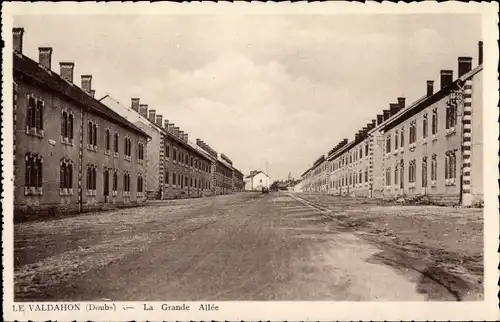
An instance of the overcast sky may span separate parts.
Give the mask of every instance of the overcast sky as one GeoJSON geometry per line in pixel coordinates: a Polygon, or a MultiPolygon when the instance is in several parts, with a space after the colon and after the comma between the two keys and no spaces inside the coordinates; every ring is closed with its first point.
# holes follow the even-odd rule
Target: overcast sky
{"type": "Polygon", "coordinates": [[[426,80],[433,79],[439,87],[439,69],[453,69],[456,77],[458,56],[473,56],[473,66],[477,66],[477,42],[481,39],[480,20],[477,15],[400,15],[238,16],[233,15],[171,16],[16,16],[15,25],[25,27],[24,53],[36,60],[39,46],[53,46],[52,69],[58,71],[60,61],[75,61],[75,82],[80,83],[80,74],[92,74],[97,98],[109,94],[129,106],[131,97],[137,97],[189,134],[191,140],[201,138],[218,152],[226,154],[246,175],[252,169],[265,169],[267,160],[269,173],[273,179],[287,178],[289,172],[297,178],[322,154],[326,153],[343,138],[354,139],[354,134],[399,96],[407,97],[408,104],[425,94],[426,80]]]}

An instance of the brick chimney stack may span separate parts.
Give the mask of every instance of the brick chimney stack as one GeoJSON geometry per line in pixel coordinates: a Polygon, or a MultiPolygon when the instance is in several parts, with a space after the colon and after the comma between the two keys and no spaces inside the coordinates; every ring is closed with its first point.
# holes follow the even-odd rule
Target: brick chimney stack
{"type": "Polygon", "coordinates": [[[13,28],[13,50],[21,54],[23,53],[23,42],[24,28],[16,27],[17,28],[13,28]]]}
{"type": "Polygon", "coordinates": [[[71,83],[73,83],[73,80],[74,64],[75,66],[74,62],[60,62],[60,76],[64,79],[71,83]]]}
{"type": "Polygon", "coordinates": [[[395,115],[398,111],[398,106],[400,106],[396,103],[391,103],[389,104],[390,108],[389,111],[391,116],[395,115]]]}
{"type": "Polygon", "coordinates": [[[156,115],[156,124],[160,127],[162,127],[163,120],[163,116],[161,115],[156,115]]]}
{"type": "Polygon", "coordinates": [[[52,51],[53,51],[51,47],[39,47],[39,64],[43,66],[45,69],[50,70],[51,70],[51,61],[52,51]]]}
{"type": "Polygon", "coordinates": [[[478,63],[479,65],[483,64],[483,41],[479,41],[478,44],[478,63]]]}
{"type": "Polygon", "coordinates": [[[434,93],[434,88],[433,90],[434,85],[434,81],[432,80],[427,80],[427,97],[429,97],[433,95],[434,93]]]}
{"type": "Polygon", "coordinates": [[[89,94],[91,93],[92,88],[91,84],[92,80],[92,75],[81,75],[81,86],[82,90],[89,94]]]}
{"type": "Polygon", "coordinates": [[[404,107],[405,109],[405,97],[398,97],[397,100],[398,100],[399,110],[403,109],[404,107]]]}
{"type": "Polygon", "coordinates": [[[90,90],[90,94],[94,99],[95,97],[95,90],[93,89],[90,90]]]}
{"type": "Polygon", "coordinates": [[[151,109],[150,111],[149,109],[149,115],[148,119],[153,123],[155,123],[156,117],[156,111],[155,109],[151,109]]]}
{"type": "Polygon", "coordinates": [[[169,120],[164,120],[164,124],[163,128],[166,130],[168,130],[169,122],[169,120]]]}
{"type": "Polygon", "coordinates": [[[140,102],[140,98],[131,98],[131,107],[134,111],[139,112],[140,102]]]}
{"type": "Polygon", "coordinates": [[[381,125],[379,124],[383,123],[384,119],[383,115],[379,114],[377,116],[377,125],[381,125]]]}
{"type": "Polygon", "coordinates": [[[441,79],[441,89],[445,88],[453,82],[453,71],[451,70],[442,70],[440,71],[441,79]]]}
{"type": "Polygon", "coordinates": [[[470,57],[458,57],[458,77],[460,77],[472,70],[472,58],[470,57]]]}
{"type": "Polygon", "coordinates": [[[390,118],[391,114],[390,115],[390,110],[383,110],[383,115],[384,121],[385,121],[390,118]]]}
{"type": "Polygon", "coordinates": [[[168,132],[172,133],[173,135],[174,133],[175,124],[173,123],[169,123],[168,126],[168,132]]]}
{"type": "Polygon", "coordinates": [[[139,108],[139,112],[142,116],[147,118],[148,116],[148,105],[146,104],[140,104],[139,108]]]}

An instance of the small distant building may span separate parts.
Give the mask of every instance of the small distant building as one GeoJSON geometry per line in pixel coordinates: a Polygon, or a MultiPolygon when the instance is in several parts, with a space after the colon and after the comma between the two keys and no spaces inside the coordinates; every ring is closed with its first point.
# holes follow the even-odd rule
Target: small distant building
{"type": "Polygon", "coordinates": [[[270,187],[271,179],[269,175],[268,175],[262,171],[256,170],[252,170],[249,175],[245,177],[245,190],[260,190],[265,187],[268,188],[270,187]]]}

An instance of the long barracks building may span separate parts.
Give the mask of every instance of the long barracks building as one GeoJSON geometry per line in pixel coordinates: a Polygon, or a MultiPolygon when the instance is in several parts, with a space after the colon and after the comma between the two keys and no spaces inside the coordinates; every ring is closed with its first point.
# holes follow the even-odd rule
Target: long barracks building
{"type": "Polygon", "coordinates": [[[321,157],[302,176],[304,191],[322,192],[337,195],[345,195],[375,198],[396,198],[400,196],[410,197],[424,195],[433,201],[445,204],[456,204],[471,205],[483,201],[482,162],[483,152],[482,113],[483,109],[482,94],[482,77],[483,63],[482,41],[478,47],[479,65],[473,69],[471,57],[458,57],[458,76],[455,80],[451,69],[440,70],[440,85],[438,91],[434,91],[434,81],[427,80],[425,95],[406,107],[405,98],[400,97],[385,110],[363,128],[357,132],[353,141],[343,140],[325,155],[321,157]]]}
{"type": "Polygon", "coordinates": [[[23,54],[24,28],[13,28],[13,78],[14,154],[14,209],[16,215],[36,212],[69,211],[75,212],[106,207],[106,205],[122,206],[140,204],[146,200],[145,159],[148,136],[149,135],[95,99],[91,83],[92,77],[88,75],[81,75],[81,88],[74,83],[74,62],[61,62],[59,75],[52,70],[52,48],[46,47],[39,48],[39,61],[36,62],[23,54]]]}

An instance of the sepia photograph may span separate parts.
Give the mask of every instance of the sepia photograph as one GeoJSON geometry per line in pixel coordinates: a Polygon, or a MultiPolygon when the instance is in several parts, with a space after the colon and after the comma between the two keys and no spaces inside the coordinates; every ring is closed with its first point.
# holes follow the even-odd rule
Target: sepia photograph
{"type": "Polygon", "coordinates": [[[1,29],[9,66],[2,66],[4,92],[2,136],[13,150],[2,151],[3,190],[11,191],[10,211],[3,210],[4,226],[9,222],[11,249],[4,248],[4,256],[11,257],[12,292],[13,312],[148,312],[212,312],[222,310],[221,302],[415,302],[471,302],[481,304],[487,299],[485,236],[487,216],[498,218],[498,206],[486,215],[487,191],[493,183],[492,197],[498,195],[496,159],[488,163],[485,159],[497,151],[498,127],[487,133],[488,122],[499,117],[495,100],[486,99],[486,78],[494,75],[496,54],[488,56],[484,48],[497,48],[497,38],[487,37],[483,15],[472,12],[428,14],[424,12],[334,13],[219,13],[215,10],[194,14],[133,10],[81,10],[75,2],[69,15],[49,10],[16,12],[1,29]],[[129,306],[117,308],[118,302],[132,302],[129,306]]]}

